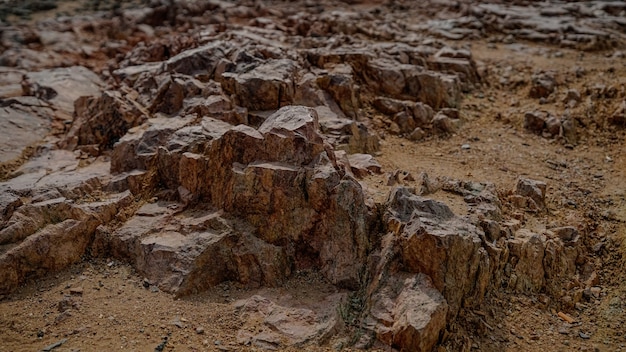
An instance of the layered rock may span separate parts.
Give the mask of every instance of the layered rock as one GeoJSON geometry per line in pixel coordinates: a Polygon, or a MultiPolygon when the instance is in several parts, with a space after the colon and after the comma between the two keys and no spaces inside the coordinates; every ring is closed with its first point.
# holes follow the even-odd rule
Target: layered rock
{"type": "Polygon", "coordinates": [[[113,152],[112,169],[118,173],[128,173],[137,168],[155,178],[149,183],[162,185],[178,193],[179,197],[196,202],[203,202],[245,221],[254,227],[254,236],[269,246],[277,246],[282,251],[291,251],[289,261],[297,267],[317,266],[332,283],[356,288],[360,269],[370,244],[365,227],[367,211],[360,185],[336,164],[331,147],[325,144],[318,132],[319,126],[316,111],[308,108],[289,106],[268,117],[258,130],[242,125],[233,127],[211,119],[205,120],[201,126],[185,126],[182,120],[178,130],[163,128],[139,130],[121,140],[113,152]]]}

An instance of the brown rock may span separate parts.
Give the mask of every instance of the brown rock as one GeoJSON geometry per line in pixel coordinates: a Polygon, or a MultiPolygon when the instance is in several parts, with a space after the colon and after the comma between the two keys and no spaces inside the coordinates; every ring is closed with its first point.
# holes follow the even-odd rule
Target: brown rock
{"type": "Polygon", "coordinates": [[[22,83],[24,95],[31,95],[43,100],[47,101],[55,107],[57,118],[70,121],[74,113],[74,103],[79,98],[85,96],[99,96],[105,83],[94,73],[85,67],[79,66],[65,68],[58,68],[28,73],[22,83]]]}
{"type": "Polygon", "coordinates": [[[543,72],[539,74],[533,75],[531,88],[529,92],[529,96],[536,99],[543,98],[547,97],[555,91],[556,87],[556,81],[552,73],[543,72]]]}
{"type": "Polygon", "coordinates": [[[371,174],[382,174],[382,168],[380,164],[376,161],[372,155],[368,154],[349,154],[348,157],[350,167],[353,174],[358,177],[362,178],[371,174]]]}
{"type": "Polygon", "coordinates": [[[448,306],[442,295],[434,288],[430,279],[424,274],[415,275],[404,273],[398,273],[386,279],[385,284],[379,288],[373,299],[370,315],[366,320],[376,333],[378,339],[387,344],[403,350],[420,351],[431,351],[438,341],[440,333],[446,327],[446,316],[448,312],[448,306]]]}
{"type": "Polygon", "coordinates": [[[445,297],[450,308],[448,315],[455,316],[463,299],[473,295],[480,301],[489,281],[489,262],[487,253],[481,246],[482,231],[460,219],[443,203],[411,194],[406,188],[395,188],[389,198],[385,217],[388,229],[398,237],[398,243],[401,253],[401,259],[404,269],[414,273],[423,273],[431,277],[434,285],[445,297]]]}
{"type": "Polygon", "coordinates": [[[91,97],[78,99],[75,104],[75,111],[76,117],[68,135],[61,146],[71,149],[78,145],[90,145],[94,144],[99,145],[106,149],[110,148],[131,128],[139,125],[148,117],[148,113],[140,106],[135,102],[129,100],[116,91],[106,91],[99,97],[91,97]]]}
{"type": "Polygon", "coordinates": [[[530,198],[534,202],[538,209],[542,210],[545,209],[545,194],[547,186],[545,182],[521,178],[517,182],[515,193],[521,196],[530,198]]]}
{"type": "Polygon", "coordinates": [[[544,129],[546,125],[546,114],[541,112],[527,112],[524,116],[524,125],[523,123],[524,128],[533,132],[537,134],[541,134],[544,129]]]}
{"type": "Polygon", "coordinates": [[[296,62],[288,59],[281,59],[277,60],[271,60],[243,73],[225,72],[222,76],[222,82],[224,90],[230,94],[234,94],[237,98],[237,104],[252,110],[270,110],[277,109],[292,102],[294,98],[295,92],[294,82],[295,74],[298,68],[296,62]]]}

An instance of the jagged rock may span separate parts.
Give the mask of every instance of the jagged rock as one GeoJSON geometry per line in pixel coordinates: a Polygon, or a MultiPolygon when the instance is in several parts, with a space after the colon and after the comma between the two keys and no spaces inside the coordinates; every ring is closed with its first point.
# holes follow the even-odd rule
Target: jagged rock
{"type": "Polygon", "coordinates": [[[75,205],[64,198],[59,198],[29,205],[25,205],[16,210],[0,233],[0,240],[2,244],[15,244],[4,251],[0,252],[0,292],[5,293],[10,292],[16,288],[28,278],[39,277],[51,271],[60,270],[80,260],[84,254],[93,237],[96,227],[103,223],[111,221],[117,212],[131,203],[132,199],[127,191],[126,193],[109,196],[108,199],[98,202],[75,205]]]}
{"type": "Polygon", "coordinates": [[[75,104],[75,113],[76,117],[68,135],[61,145],[66,148],[72,149],[80,145],[97,145],[104,148],[110,148],[131,128],[139,125],[150,115],[145,109],[135,102],[123,96],[117,91],[104,91],[100,97],[82,97],[77,100],[75,104]]]}
{"type": "Polygon", "coordinates": [[[278,60],[270,60],[243,73],[228,72],[222,73],[222,83],[225,91],[236,96],[237,104],[252,110],[272,110],[293,102],[295,91],[295,73],[298,67],[296,62],[288,59],[280,59],[278,60]]]}
{"type": "Polygon", "coordinates": [[[428,63],[428,67],[434,70],[439,71],[456,74],[458,75],[463,87],[463,91],[469,91],[471,84],[480,83],[480,76],[477,71],[476,64],[472,59],[470,51],[464,50],[455,50],[448,47],[444,47],[434,55],[434,56],[428,63]]]}
{"type": "Polygon", "coordinates": [[[24,95],[34,96],[40,99],[47,101],[55,107],[56,117],[65,120],[71,120],[74,112],[74,102],[79,98],[85,96],[99,96],[105,83],[94,73],[85,67],[79,66],[64,68],[57,68],[35,72],[31,72],[25,75],[25,78],[22,84],[24,95]]]}
{"type": "Polygon", "coordinates": [[[465,300],[473,295],[480,302],[486,289],[490,276],[490,265],[488,253],[482,246],[481,236],[484,236],[483,231],[455,216],[448,206],[437,201],[414,195],[405,188],[395,188],[389,196],[385,218],[388,230],[397,236],[401,259],[404,269],[413,273],[423,273],[432,278],[433,284],[445,298],[450,308],[447,316],[455,316],[465,300]]]}
{"type": "Polygon", "coordinates": [[[358,177],[362,178],[371,174],[382,174],[382,168],[380,164],[376,161],[372,155],[368,154],[349,154],[348,157],[350,167],[353,174],[358,177]]]}
{"type": "Polygon", "coordinates": [[[376,59],[368,62],[368,67],[366,73],[366,78],[368,85],[372,86],[377,91],[381,91],[393,98],[402,99],[408,99],[426,104],[435,109],[446,107],[456,107],[460,104],[461,96],[460,82],[458,76],[443,74],[438,72],[428,71],[418,66],[402,64],[384,59],[376,59]]]}
{"type": "Polygon", "coordinates": [[[442,295],[434,288],[430,279],[424,274],[397,273],[387,278],[382,286],[375,293],[372,298],[370,314],[366,320],[367,327],[374,331],[379,340],[389,345],[403,350],[420,351],[431,351],[439,340],[439,335],[446,325],[446,318],[448,311],[448,306],[442,295]]]}
{"type": "Polygon", "coordinates": [[[237,231],[219,212],[205,212],[201,214],[194,210],[174,215],[175,203],[163,203],[146,204],[122,227],[112,232],[103,229],[96,234],[94,245],[96,253],[110,253],[118,258],[131,261],[139,271],[162,290],[183,295],[201,291],[225,281],[237,281],[252,287],[279,285],[290,273],[291,267],[284,249],[264,242],[250,234],[237,231]]]}
{"type": "Polygon", "coordinates": [[[541,134],[544,129],[546,124],[547,114],[540,112],[527,112],[524,116],[524,122],[523,127],[528,130],[537,134],[541,134]]]}
{"type": "Polygon", "coordinates": [[[359,96],[358,87],[352,75],[352,68],[347,65],[337,65],[332,72],[317,78],[317,83],[319,87],[329,92],[342,110],[345,115],[352,119],[358,119],[359,103],[359,96]]]}
{"type": "Polygon", "coordinates": [[[205,119],[202,126],[187,126],[174,131],[169,122],[148,129],[143,132],[138,131],[121,140],[113,152],[112,169],[116,172],[129,172],[135,167],[154,171],[155,185],[159,183],[172,190],[189,194],[187,198],[202,201],[248,222],[255,228],[255,236],[268,245],[281,247],[288,243],[296,243],[296,252],[289,260],[295,262],[296,267],[319,263],[322,272],[332,283],[353,287],[358,283],[359,263],[363,263],[369,242],[364,225],[367,212],[360,186],[355,180],[344,176],[345,172],[338,167],[334,160],[334,154],[318,132],[319,126],[315,111],[306,107],[288,106],[268,117],[258,130],[242,125],[234,127],[215,120],[205,119]]]}
{"type": "Polygon", "coordinates": [[[527,198],[534,203],[534,208],[541,210],[545,209],[545,194],[547,186],[545,182],[521,178],[517,182],[515,193],[516,191],[516,194],[527,198]]]}
{"type": "Polygon", "coordinates": [[[545,275],[543,262],[546,245],[546,237],[540,234],[536,234],[526,229],[521,229],[515,233],[514,238],[508,241],[508,245],[511,257],[516,263],[513,267],[513,271],[509,285],[513,289],[520,292],[537,292],[545,285],[545,275]]]}
{"type": "Polygon", "coordinates": [[[536,99],[543,98],[547,97],[555,91],[556,87],[556,81],[553,75],[554,74],[543,72],[532,77],[532,84],[529,92],[529,96],[536,99]]]}
{"type": "Polygon", "coordinates": [[[189,75],[198,75],[212,78],[220,60],[225,59],[228,53],[233,47],[231,43],[223,41],[214,41],[203,46],[184,51],[170,58],[162,64],[160,72],[166,72],[170,73],[174,72],[189,75]]]}

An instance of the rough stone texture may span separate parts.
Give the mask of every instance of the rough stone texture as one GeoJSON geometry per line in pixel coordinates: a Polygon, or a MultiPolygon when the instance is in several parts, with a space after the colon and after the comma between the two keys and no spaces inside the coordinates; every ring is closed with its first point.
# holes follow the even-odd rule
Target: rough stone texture
{"type": "Polygon", "coordinates": [[[42,141],[49,134],[51,127],[50,117],[54,114],[52,110],[45,102],[35,98],[16,98],[8,101],[5,100],[0,106],[0,122],[3,126],[0,130],[0,163],[4,163],[12,161],[20,157],[28,148],[42,141]]]}
{"type": "Polygon", "coordinates": [[[375,294],[372,299],[370,314],[366,321],[375,332],[379,340],[393,347],[414,351],[432,351],[439,339],[439,335],[446,326],[446,318],[448,307],[444,298],[433,286],[429,278],[423,274],[416,274],[398,273],[386,279],[385,283],[375,294]]]}
{"type": "MultiPolygon", "coordinates": [[[[295,11],[284,1],[273,8],[223,2],[173,1],[139,9],[74,18],[52,19],[27,27],[4,25],[0,34],[0,64],[12,67],[0,67],[0,166],[12,163],[0,184],[0,295],[31,279],[61,269],[89,254],[126,260],[160,289],[182,295],[200,292],[228,280],[249,287],[279,286],[303,270],[315,271],[332,284],[362,294],[366,330],[381,341],[400,350],[431,351],[462,309],[473,309],[481,303],[488,288],[529,294],[546,293],[557,299],[571,279],[590,290],[596,284],[583,250],[584,228],[560,224],[537,230],[524,217],[545,215],[547,186],[542,182],[520,179],[515,192],[500,200],[494,184],[430,178],[400,170],[388,173],[388,185],[417,186],[420,197],[403,187],[393,191],[387,204],[377,204],[354,178],[382,171],[370,154],[378,151],[377,131],[417,140],[436,135],[441,138],[461,131],[462,95],[484,83],[491,84],[491,66],[473,61],[470,50],[451,47],[431,36],[446,38],[446,42],[498,32],[489,45],[521,46],[516,40],[546,41],[566,47],[608,48],[623,40],[623,5],[603,2],[571,2],[557,9],[547,3],[472,3],[466,0],[453,2],[426,2],[409,6],[395,2],[377,2],[373,11],[320,11],[325,4],[295,11]],[[441,191],[467,208],[466,216],[456,216],[447,205],[424,197],[441,191]],[[400,11],[407,19],[423,8],[442,14],[433,20],[390,21],[387,15],[400,11]]],[[[264,294],[236,304],[244,322],[237,335],[242,343],[269,349],[325,341],[339,326],[340,294],[328,296],[311,309],[264,294]]],[[[546,104],[565,104],[569,109],[592,102],[588,113],[608,116],[597,125],[624,126],[624,105],[619,87],[600,83],[581,92],[559,92],[569,81],[553,72],[538,72],[529,80],[512,78],[505,83],[546,104]],[[618,98],[606,115],[599,101],[618,98]]],[[[576,146],[576,120],[587,129],[577,111],[558,115],[540,112],[524,115],[524,127],[534,133],[576,146]]]]}
{"type": "Polygon", "coordinates": [[[253,346],[259,348],[272,350],[294,345],[301,345],[308,342],[320,342],[325,340],[340,326],[341,322],[337,308],[344,296],[343,294],[333,294],[323,298],[312,307],[301,308],[303,302],[294,302],[288,299],[277,298],[286,302],[277,302],[266,297],[257,295],[234,303],[235,308],[240,316],[244,317],[245,321],[243,325],[237,332],[237,338],[240,343],[253,346]]]}
{"type": "Polygon", "coordinates": [[[117,91],[105,91],[100,97],[89,97],[78,99],[75,104],[75,111],[76,117],[68,134],[63,144],[66,148],[73,148],[80,145],[94,145],[105,148],[109,148],[119,140],[129,129],[138,125],[148,116],[148,112],[144,108],[132,101],[130,101],[117,91]]]}
{"type": "Polygon", "coordinates": [[[231,127],[215,120],[206,120],[202,128],[183,127],[177,130],[156,127],[136,131],[117,145],[113,154],[112,169],[116,172],[129,172],[136,168],[154,171],[155,181],[180,194],[188,192],[191,200],[203,201],[238,217],[254,226],[255,236],[269,244],[281,247],[289,243],[295,243],[296,257],[291,258],[296,267],[310,265],[309,261],[320,266],[323,274],[333,283],[350,287],[357,285],[360,265],[364,261],[369,242],[366,233],[364,218],[367,212],[360,186],[335,164],[333,152],[318,133],[319,125],[315,109],[291,106],[282,109],[268,117],[258,130],[243,125],[231,127]],[[153,135],[164,141],[151,147],[141,141],[152,143],[156,141],[153,135]],[[179,168],[172,170],[171,164],[178,164],[179,168]]]}
{"type": "MultiPolygon", "coordinates": [[[[434,287],[442,293],[450,307],[449,315],[454,316],[461,307],[463,298],[471,295],[473,291],[484,290],[489,279],[489,264],[487,252],[481,245],[482,230],[462,220],[454,215],[448,206],[439,202],[412,194],[405,188],[396,188],[388,199],[386,220],[388,229],[398,237],[402,264],[407,271],[415,273],[424,273],[432,279],[434,287]]],[[[481,297],[483,293],[478,292],[477,296],[481,297]]]]}
{"type": "Polygon", "coordinates": [[[529,198],[534,204],[534,208],[542,210],[546,208],[545,199],[547,184],[541,181],[532,180],[528,179],[520,178],[517,183],[515,192],[518,195],[529,198]]]}
{"type": "Polygon", "coordinates": [[[292,102],[295,94],[294,79],[294,74],[297,69],[297,64],[291,60],[287,59],[281,59],[279,60],[273,60],[253,68],[247,72],[239,73],[226,72],[222,74],[222,81],[225,91],[236,96],[238,100],[238,104],[251,110],[268,110],[277,109],[292,102]]]}
{"type": "Polygon", "coordinates": [[[24,95],[33,96],[46,101],[55,106],[56,117],[65,120],[71,120],[74,110],[74,102],[79,98],[85,96],[99,96],[105,83],[94,73],[85,67],[79,66],[64,68],[59,68],[27,73],[22,84],[24,95]]]}

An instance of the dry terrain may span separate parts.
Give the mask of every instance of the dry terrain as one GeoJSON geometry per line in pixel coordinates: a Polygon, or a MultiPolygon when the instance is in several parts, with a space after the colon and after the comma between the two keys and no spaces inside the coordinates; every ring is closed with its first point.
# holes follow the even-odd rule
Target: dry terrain
{"type": "Polygon", "coordinates": [[[237,1],[97,2],[60,2],[55,9],[33,10],[27,19],[6,0],[0,22],[0,162],[0,351],[301,351],[626,351],[626,21],[626,6],[619,2],[435,1],[397,1],[237,1]]]}

